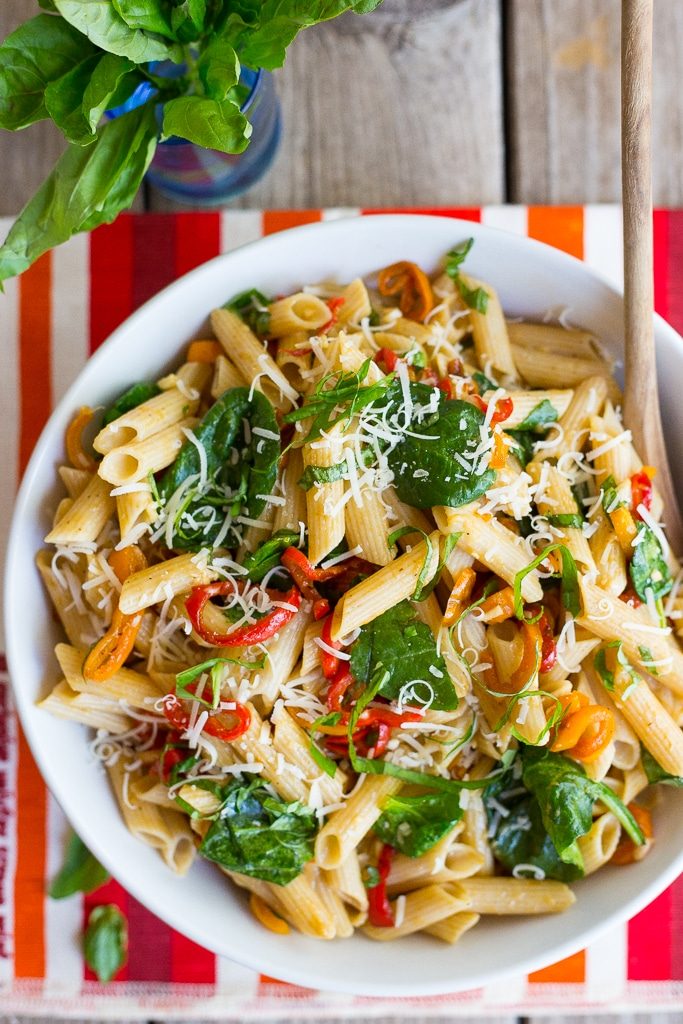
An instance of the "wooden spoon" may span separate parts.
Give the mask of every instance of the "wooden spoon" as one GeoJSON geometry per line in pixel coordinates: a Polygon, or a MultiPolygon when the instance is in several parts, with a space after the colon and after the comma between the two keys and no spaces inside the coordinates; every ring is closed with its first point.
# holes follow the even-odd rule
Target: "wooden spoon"
{"type": "Polygon", "coordinates": [[[621,100],[622,122],[622,186],[624,245],[625,376],[624,419],[632,433],[634,444],[644,463],[657,467],[656,486],[664,502],[663,517],[673,552],[683,555],[683,522],[674,489],[663,436],[657,386],[653,315],[654,306],[651,159],[651,121],[653,0],[622,0],[621,100]]]}

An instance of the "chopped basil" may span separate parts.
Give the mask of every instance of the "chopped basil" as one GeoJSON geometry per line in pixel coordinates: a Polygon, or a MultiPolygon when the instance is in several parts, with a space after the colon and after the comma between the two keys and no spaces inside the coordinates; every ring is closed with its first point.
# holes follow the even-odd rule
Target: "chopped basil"
{"type": "Polygon", "coordinates": [[[633,554],[629,567],[629,573],[635,592],[642,601],[648,601],[648,592],[652,593],[655,600],[662,598],[672,590],[673,582],[659,541],[653,530],[646,523],[638,522],[638,535],[635,539],[633,554]]]}
{"type": "Polygon", "coordinates": [[[258,546],[254,552],[246,554],[242,561],[242,565],[247,570],[248,578],[253,582],[261,582],[268,572],[280,564],[281,554],[289,547],[298,547],[300,542],[300,532],[283,529],[275,532],[269,539],[258,546]]]}
{"type": "Polygon", "coordinates": [[[683,778],[679,776],[675,776],[666,772],[644,745],[641,744],[641,762],[649,783],[651,784],[660,783],[678,788],[683,787],[683,778]]]}
{"type": "Polygon", "coordinates": [[[486,314],[488,307],[489,295],[485,288],[481,287],[470,289],[461,278],[461,272],[462,266],[474,243],[474,238],[469,239],[447,252],[445,270],[457,287],[463,300],[467,306],[482,314],[486,314]]]}
{"type": "Polygon", "coordinates": [[[546,546],[538,556],[515,576],[513,589],[515,615],[520,619],[524,617],[524,604],[522,596],[522,584],[527,575],[535,569],[555,550],[560,550],[562,563],[561,577],[562,583],[562,600],[565,608],[575,617],[581,613],[581,603],[577,569],[575,561],[568,548],[562,543],[555,543],[546,546]]]}
{"type": "Polygon", "coordinates": [[[561,513],[557,514],[549,514],[545,516],[550,526],[565,528],[576,528],[581,529],[583,525],[584,521],[583,517],[578,513],[561,513]]]}
{"type": "Polygon", "coordinates": [[[250,328],[257,336],[264,337],[268,335],[270,327],[270,313],[268,308],[271,301],[257,289],[253,288],[240,293],[224,304],[224,308],[228,309],[237,314],[250,328]]]}
{"type": "Polygon", "coordinates": [[[479,370],[472,373],[472,378],[477,385],[480,395],[484,395],[487,391],[491,390],[492,391],[497,389],[498,385],[489,377],[479,370]]]}
{"type": "Polygon", "coordinates": [[[519,423],[515,429],[519,431],[537,431],[545,429],[550,425],[557,422],[558,418],[558,414],[556,409],[548,399],[545,399],[535,406],[520,424],[519,423]]]}
{"type": "Polygon", "coordinates": [[[117,398],[105,412],[102,421],[103,426],[107,425],[138,406],[161,393],[161,389],[155,383],[147,382],[140,382],[133,385],[117,398]]]}

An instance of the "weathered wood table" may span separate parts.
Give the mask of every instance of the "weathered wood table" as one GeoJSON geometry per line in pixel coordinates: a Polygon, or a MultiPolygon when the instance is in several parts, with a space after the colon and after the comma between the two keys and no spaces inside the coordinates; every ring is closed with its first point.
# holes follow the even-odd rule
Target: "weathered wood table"
{"type": "MultiPolygon", "coordinates": [[[[619,0],[387,0],[371,17],[348,16],[303,34],[293,46],[285,68],[276,75],[286,124],[281,150],[266,179],[230,205],[237,207],[422,206],[497,203],[573,203],[618,201],[620,193],[619,118],[619,0]]],[[[658,0],[655,13],[654,150],[654,196],[659,205],[683,206],[683,3],[679,0],[658,0]]],[[[52,125],[39,124],[18,135],[0,135],[0,214],[16,213],[49,170],[63,145],[52,125]]],[[[1,0],[0,38],[33,12],[29,0],[1,0]]],[[[608,1024],[675,1024],[679,1015],[600,1017],[608,1024]]],[[[138,199],[136,209],[165,210],[177,208],[149,188],[138,199]]],[[[568,1024],[569,1018],[533,1018],[533,1024],[568,1024]]],[[[514,1024],[514,1018],[499,1018],[494,1024],[514,1024]]]]}

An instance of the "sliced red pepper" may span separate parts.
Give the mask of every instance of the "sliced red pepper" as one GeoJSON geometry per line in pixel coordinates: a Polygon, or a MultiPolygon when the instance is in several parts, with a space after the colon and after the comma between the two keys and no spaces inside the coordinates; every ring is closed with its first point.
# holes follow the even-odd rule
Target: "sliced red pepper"
{"type": "Polygon", "coordinates": [[[496,401],[495,410],[490,421],[491,426],[494,426],[507,420],[511,415],[513,411],[513,401],[509,396],[500,399],[496,401]]]}
{"type": "Polygon", "coordinates": [[[332,679],[328,691],[326,700],[327,704],[331,711],[340,711],[342,707],[342,701],[349,688],[353,683],[354,679],[351,673],[345,664],[342,664],[332,679]]]}
{"type": "Polygon", "coordinates": [[[367,889],[368,901],[368,919],[371,925],[378,927],[394,927],[395,922],[390,902],[387,893],[387,880],[390,873],[392,861],[395,851],[393,847],[388,844],[383,844],[379,857],[377,866],[378,880],[377,884],[367,889]]]}
{"type": "Polygon", "coordinates": [[[161,767],[161,776],[164,782],[168,781],[172,771],[175,766],[185,760],[188,755],[186,750],[170,747],[163,752],[161,767]]]}
{"type": "Polygon", "coordinates": [[[400,360],[398,354],[394,351],[388,348],[383,347],[378,350],[374,357],[374,362],[384,367],[386,372],[389,373],[394,372],[400,360]]]}
{"type": "Polygon", "coordinates": [[[298,588],[294,586],[284,595],[274,591],[267,591],[269,597],[292,606],[292,608],[276,607],[256,622],[225,632],[220,632],[206,628],[203,622],[203,611],[207,603],[212,597],[233,595],[235,591],[234,584],[228,580],[216,582],[193,588],[184,604],[193,627],[201,638],[214,646],[225,647],[251,646],[263,642],[273,636],[296,615],[301,604],[302,596],[298,588]]]}
{"type": "MultiPolygon", "coordinates": [[[[202,731],[224,742],[231,742],[243,735],[249,728],[251,720],[250,708],[236,701],[235,708],[228,712],[236,718],[236,725],[229,729],[216,717],[208,717],[202,731]]],[[[163,700],[163,713],[167,720],[177,729],[184,732],[189,728],[190,716],[179,699],[173,694],[167,694],[163,700]]]]}
{"type": "Polygon", "coordinates": [[[554,666],[557,660],[557,645],[555,640],[551,623],[545,609],[539,621],[539,627],[541,631],[542,641],[540,672],[548,672],[554,666]]]}
{"type": "Polygon", "coordinates": [[[327,569],[318,568],[314,567],[304,553],[297,548],[289,547],[282,553],[281,562],[290,573],[295,583],[305,598],[313,602],[313,617],[318,621],[330,613],[329,601],[320,595],[313,583],[318,582],[326,582],[342,575],[347,570],[343,565],[333,566],[327,569]]]}
{"type": "MultiPolygon", "coordinates": [[[[339,673],[341,660],[321,647],[320,652],[321,665],[324,677],[331,680],[339,673]]],[[[327,646],[337,650],[341,650],[343,646],[339,640],[332,640],[331,635],[332,615],[325,620],[320,638],[327,646]]]]}
{"type": "Polygon", "coordinates": [[[468,396],[469,401],[473,404],[482,412],[486,414],[488,406],[479,395],[473,393],[468,396]]]}
{"type": "Polygon", "coordinates": [[[326,299],[326,305],[328,306],[331,315],[329,320],[318,329],[322,333],[327,331],[338,322],[338,318],[339,310],[345,302],[345,298],[342,296],[326,299]]]}
{"type": "Polygon", "coordinates": [[[620,594],[620,600],[629,605],[630,607],[635,608],[641,607],[643,603],[632,587],[629,587],[620,594]]]}
{"type": "Polygon", "coordinates": [[[449,400],[455,398],[455,391],[453,383],[448,376],[437,379],[437,388],[443,392],[449,400]]]}
{"type": "Polygon", "coordinates": [[[646,510],[650,511],[652,506],[653,494],[653,489],[652,480],[645,470],[641,470],[631,476],[632,504],[633,515],[638,519],[642,521],[642,517],[638,511],[638,507],[642,504],[646,510]]]}

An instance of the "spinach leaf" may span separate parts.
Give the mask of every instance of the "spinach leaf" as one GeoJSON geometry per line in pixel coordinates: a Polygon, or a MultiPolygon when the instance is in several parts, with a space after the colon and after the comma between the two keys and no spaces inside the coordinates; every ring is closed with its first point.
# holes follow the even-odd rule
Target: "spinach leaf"
{"type": "Polygon", "coordinates": [[[484,791],[483,797],[489,828],[491,848],[496,860],[511,872],[518,865],[533,865],[543,871],[545,877],[569,882],[584,876],[583,866],[575,863],[565,863],[558,853],[543,823],[539,801],[523,786],[514,769],[510,770],[491,782],[484,791]]]}
{"type": "Polygon", "coordinates": [[[219,100],[193,95],[175,97],[165,103],[163,109],[162,141],[170,137],[181,137],[206,148],[228,153],[241,153],[247,147],[252,130],[252,126],[241,112],[238,105],[230,100],[219,100]]]}
{"type": "Polygon", "coordinates": [[[583,525],[584,521],[583,517],[578,513],[569,513],[547,514],[545,517],[548,523],[552,526],[564,528],[576,528],[581,529],[583,525]]]}
{"type": "Polygon", "coordinates": [[[543,429],[558,421],[558,412],[548,399],[545,399],[535,406],[526,417],[515,429],[519,431],[537,431],[543,429]]]}
{"type": "Polygon", "coordinates": [[[96,52],[94,47],[76,30],[62,19],[41,14],[24,23],[6,38],[0,47],[0,127],[10,130],[20,129],[49,116],[44,100],[46,88],[96,52]]]}
{"type": "Polygon", "coordinates": [[[577,840],[588,832],[592,824],[592,805],[599,800],[612,812],[636,845],[642,845],[644,839],[640,828],[629,810],[609,787],[588,777],[580,765],[563,756],[538,747],[526,746],[519,752],[522,760],[522,782],[538,802],[542,822],[562,862],[583,869],[583,860],[577,840]]]}
{"type": "Polygon", "coordinates": [[[415,796],[390,796],[383,805],[382,813],[374,826],[374,830],[379,838],[404,854],[411,857],[420,857],[451,831],[463,815],[458,793],[428,793],[415,796]]]}
{"type": "Polygon", "coordinates": [[[105,426],[136,407],[161,393],[161,389],[155,383],[147,382],[140,382],[133,385],[117,398],[114,402],[105,412],[103,418],[103,426],[105,426]]]}
{"type": "Polygon", "coordinates": [[[298,876],[306,863],[314,857],[313,846],[318,827],[314,812],[300,803],[287,803],[272,795],[259,778],[246,783],[237,775],[224,791],[225,801],[219,815],[213,822],[199,848],[199,852],[205,857],[232,871],[279,885],[286,885],[298,876]]]}
{"type": "Polygon", "coordinates": [[[101,127],[93,144],[87,148],[71,145],[58,161],[54,170],[16,220],[0,250],[0,282],[25,270],[46,250],[63,242],[76,233],[113,220],[133,199],[155,151],[157,131],[153,107],[148,105],[133,111],[101,127]]]}
{"type": "Polygon", "coordinates": [[[519,431],[515,429],[511,429],[505,432],[514,439],[515,443],[513,451],[521,465],[524,467],[530,462],[534,455],[537,437],[533,433],[526,431],[519,431]]]}
{"type": "Polygon", "coordinates": [[[671,775],[659,764],[651,753],[641,743],[641,762],[649,783],[654,784],[660,783],[678,788],[683,787],[683,777],[671,775]]]}
{"type": "Polygon", "coordinates": [[[59,12],[65,20],[97,46],[106,51],[126,57],[138,64],[169,59],[177,63],[183,61],[182,50],[177,44],[172,44],[136,28],[131,28],[115,9],[111,0],[55,0],[55,4],[59,12]]]}
{"type": "Polygon", "coordinates": [[[255,551],[246,555],[242,561],[243,566],[248,572],[248,578],[253,582],[261,582],[269,571],[279,565],[281,554],[289,547],[299,547],[300,532],[283,529],[275,532],[269,539],[258,546],[255,551]]]}
{"type": "Polygon", "coordinates": [[[116,12],[130,28],[172,37],[171,28],[162,0],[110,0],[116,12]]]}
{"type": "Polygon", "coordinates": [[[200,485],[202,465],[197,447],[190,439],[182,447],[174,463],[165,471],[158,484],[159,497],[167,504],[178,488],[184,484],[188,487],[174,518],[172,547],[181,550],[193,550],[212,545],[221,532],[228,546],[235,542],[233,523],[239,514],[257,518],[263,509],[275,482],[280,451],[279,431],[273,408],[265,396],[256,390],[251,398],[247,387],[227,390],[209,410],[194,432],[197,442],[204,450],[206,457],[206,480],[200,485]],[[255,435],[252,427],[264,429],[275,437],[255,435]],[[231,517],[227,536],[224,529],[226,515],[231,517]]]}
{"type": "MultiPolygon", "coordinates": [[[[484,422],[484,414],[472,404],[459,400],[440,400],[437,413],[423,422],[412,422],[410,429],[420,437],[407,434],[387,453],[388,464],[395,475],[394,485],[401,500],[415,508],[430,508],[436,505],[456,507],[466,504],[485,493],[495,482],[496,472],[490,468],[479,472],[478,459],[473,459],[473,453],[481,441],[480,430],[484,422]]],[[[410,384],[410,391],[415,404],[428,404],[433,390],[422,384],[410,384]]],[[[390,392],[390,402],[399,408],[402,402],[399,385],[393,385],[390,392]]]]}
{"type": "Polygon", "coordinates": [[[673,582],[659,540],[649,526],[643,522],[638,522],[638,536],[634,545],[633,554],[629,567],[629,573],[634,589],[641,600],[647,601],[648,591],[652,592],[655,600],[662,598],[672,590],[673,582]]]}
{"type": "Polygon", "coordinates": [[[128,58],[113,54],[104,53],[100,58],[84,91],[82,98],[82,108],[85,119],[91,129],[95,130],[105,110],[114,108],[124,103],[135,89],[144,79],[135,69],[135,65],[128,58]]]}
{"type": "Polygon", "coordinates": [[[84,953],[86,962],[101,982],[108,982],[113,978],[125,963],[127,948],[127,922],[118,908],[110,904],[95,907],[90,913],[84,939],[84,953]]]}
{"type": "Polygon", "coordinates": [[[45,93],[45,105],[51,118],[69,142],[79,145],[89,145],[95,140],[95,133],[86,120],[82,108],[84,93],[100,60],[99,55],[93,54],[78,64],[60,78],[48,84],[45,93]]]}
{"type": "Polygon", "coordinates": [[[481,371],[476,371],[472,373],[472,378],[477,385],[480,395],[484,395],[489,390],[496,390],[498,386],[495,382],[481,371]]]}
{"type": "MultiPolygon", "coordinates": [[[[395,701],[404,685],[415,682],[415,701],[425,703],[432,690],[434,695],[430,707],[435,710],[450,710],[457,707],[458,699],[444,659],[439,653],[431,631],[427,625],[418,619],[414,610],[408,601],[403,601],[361,628],[361,633],[351,649],[350,670],[356,679],[367,684],[381,668],[386,677],[379,690],[380,695],[395,701]]],[[[410,703],[409,698],[404,696],[404,702],[410,703]]]]}
{"type": "Polygon", "coordinates": [[[219,39],[215,39],[204,48],[198,62],[198,70],[206,95],[214,100],[221,101],[225,100],[230,90],[238,83],[240,74],[240,64],[234,49],[219,39]]]}
{"type": "Polygon", "coordinates": [[[483,286],[470,289],[462,279],[460,274],[464,261],[474,244],[474,239],[470,238],[447,253],[445,269],[457,287],[463,300],[467,306],[482,314],[487,314],[489,295],[483,286]]]}
{"type": "Polygon", "coordinates": [[[269,333],[270,321],[270,314],[268,308],[270,300],[257,289],[252,288],[237,295],[225,303],[224,307],[236,313],[250,328],[257,336],[264,337],[269,333]]]}
{"type": "Polygon", "coordinates": [[[89,893],[97,889],[109,880],[109,874],[87,848],[76,834],[72,832],[67,848],[64,862],[60,870],[51,883],[48,892],[50,897],[54,899],[60,899],[68,897],[76,893],[89,893]]]}

